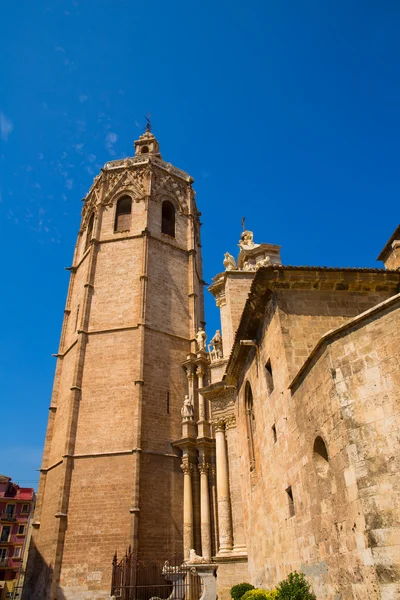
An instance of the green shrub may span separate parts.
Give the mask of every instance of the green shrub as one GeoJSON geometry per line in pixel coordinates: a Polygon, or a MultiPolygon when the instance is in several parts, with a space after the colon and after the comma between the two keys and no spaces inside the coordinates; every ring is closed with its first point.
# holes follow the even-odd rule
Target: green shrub
{"type": "Polygon", "coordinates": [[[280,583],[277,587],[277,600],[316,600],[316,596],[311,592],[310,585],[303,574],[295,571],[289,574],[287,578],[280,583]]]}
{"type": "Polygon", "coordinates": [[[236,585],[235,585],[230,589],[231,596],[233,600],[240,600],[244,594],[250,590],[254,590],[254,586],[248,583],[241,583],[236,585]]]}
{"type": "Polygon", "coordinates": [[[249,591],[245,593],[241,600],[278,600],[278,594],[277,590],[267,590],[258,588],[249,591]]]}

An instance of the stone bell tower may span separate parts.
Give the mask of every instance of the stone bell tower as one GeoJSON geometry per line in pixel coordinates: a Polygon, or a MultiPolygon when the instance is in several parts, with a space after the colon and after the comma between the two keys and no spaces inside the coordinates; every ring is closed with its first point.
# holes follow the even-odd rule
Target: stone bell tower
{"type": "Polygon", "coordinates": [[[170,443],[181,436],[181,410],[187,389],[187,380],[182,365],[188,355],[196,351],[195,334],[203,322],[203,289],[200,241],[200,222],[190,175],[162,160],[157,140],[149,129],[135,143],[135,157],[108,162],[95,180],[84,201],[81,224],[70,273],[70,282],[59,349],[45,445],[33,536],[28,563],[24,599],[104,599],[109,598],[112,560],[115,551],[121,554],[130,544],[142,559],[163,559],[183,551],[183,477],[180,467],[180,451],[170,443]]]}

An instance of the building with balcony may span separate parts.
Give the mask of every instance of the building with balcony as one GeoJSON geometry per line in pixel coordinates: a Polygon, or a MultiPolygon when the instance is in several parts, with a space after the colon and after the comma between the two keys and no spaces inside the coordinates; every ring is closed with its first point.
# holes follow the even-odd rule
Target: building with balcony
{"type": "Polygon", "coordinates": [[[35,500],[34,489],[21,487],[13,482],[9,476],[0,475],[0,600],[8,598],[18,598],[22,587],[24,555],[29,528],[30,518],[33,511],[35,500]]]}

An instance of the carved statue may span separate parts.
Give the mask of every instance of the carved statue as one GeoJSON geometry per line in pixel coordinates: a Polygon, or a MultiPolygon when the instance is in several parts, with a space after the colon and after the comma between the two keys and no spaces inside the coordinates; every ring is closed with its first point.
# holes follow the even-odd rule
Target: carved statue
{"type": "Polygon", "coordinates": [[[245,230],[241,235],[241,240],[240,238],[239,244],[240,248],[250,248],[255,247],[258,245],[254,244],[253,237],[253,232],[248,230],[245,230]]]}
{"type": "Polygon", "coordinates": [[[192,401],[188,395],[186,395],[184,401],[183,408],[182,406],[181,412],[182,420],[185,421],[193,421],[194,419],[194,409],[192,401]]]}
{"type": "Polygon", "coordinates": [[[206,347],[206,333],[202,327],[200,326],[196,334],[196,340],[198,348],[198,351],[205,351],[206,347]]]}
{"type": "Polygon", "coordinates": [[[222,337],[220,331],[221,330],[216,330],[214,337],[212,338],[210,342],[209,349],[211,356],[212,360],[222,359],[223,357],[223,350],[222,337]]]}
{"type": "Polygon", "coordinates": [[[226,252],[224,256],[224,260],[223,263],[226,271],[236,270],[238,268],[236,264],[236,262],[233,256],[228,252],[226,252]]]}
{"type": "Polygon", "coordinates": [[[257,262],[256,266],[256,270],[257,270],[262,267],[267,266],[271,264],[271,260],[270,256],[266,256],[261,260],[257,262]]]}
{"type": "Polygon", "coordinates": [[[208,561],[203,557],[196,554],[195,549],[190,549],[189,555],[189,559],[187,562],[190,564],[207,564],[208,561]]]}

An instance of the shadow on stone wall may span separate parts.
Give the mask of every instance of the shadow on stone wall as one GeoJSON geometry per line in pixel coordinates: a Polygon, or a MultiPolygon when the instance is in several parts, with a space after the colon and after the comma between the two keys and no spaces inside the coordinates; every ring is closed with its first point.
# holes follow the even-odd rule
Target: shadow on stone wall
{"type": "MultiPolygon", "coordinates": [[[[31,540],[28,557],[27,566],[22,592],[21,600],[54,600],[51,596],[51,587],[53,575],[53,568],[47,564],[43,557],[37,548],[33,540],[31,540]]],[[[65,600],[65,596],[61,590],[57,590],[56,600],[65,600]]]]}

